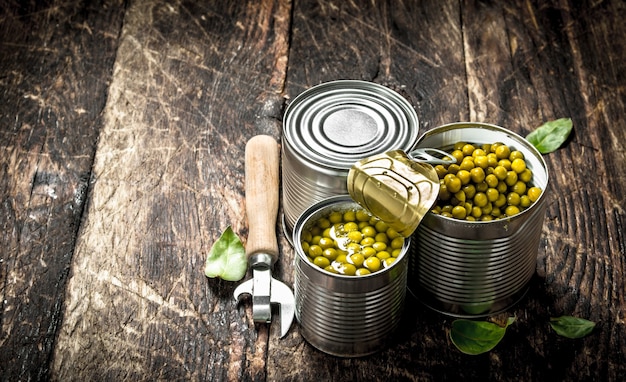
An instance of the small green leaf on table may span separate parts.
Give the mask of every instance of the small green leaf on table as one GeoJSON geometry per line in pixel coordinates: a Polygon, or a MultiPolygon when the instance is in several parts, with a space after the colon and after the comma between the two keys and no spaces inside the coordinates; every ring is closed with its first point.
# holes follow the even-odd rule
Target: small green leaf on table
{"type": "Polygon", "coordinates": [[[550,324],[557,334],[561,335],[561,336],[573,339],[581,338],[586,336],[592,332],[596,324],[593,322],[585,319],[569,316],[563,316],[550,319],[550,324]]]}
{"type": "Polygon", "coordinates": [[[450,338],[454,345],[463,353],[471,355],[478,355],[492,350],[501,340],[504,337],[507,327],[515,321],[515,317],[509,317],[504,327],[494,323],[485,321],[477,321],[462,319],[453,321],[450,333],[450,338]]]}
{"type": "Polygon", "coordinates": [[[526,138],[540,153],[545,154],[550,153],[556,150],[566,141],[570,134],[573,127],[572,120],[569,118],[563,118],[551,121],[550,121],[537,128],[526,136],[526,138]]]}
{"type": "Polygon", "coordinates": [[[205,265],[205,273],[207,277],[212,278],[218,277],[228,281],[239,281],[244,277],[248,267],[246,254],[242,242],[229,225],[213,245],[208,254],[205,265]]]}

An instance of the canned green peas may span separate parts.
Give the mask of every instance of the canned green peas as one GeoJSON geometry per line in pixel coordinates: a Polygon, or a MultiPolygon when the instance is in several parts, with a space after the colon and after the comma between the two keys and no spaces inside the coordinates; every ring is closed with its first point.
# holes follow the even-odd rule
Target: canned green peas
{"type": "Polygon", "coordinates": [[[321,217],[309,228],[302,231],[300,240],[302,248],[310,262],[330,273],[351,276],[362,276],[377,272],[391,265],[401,253],[404,242],[404,238],[382,221],[364,209],[358,208],[353,208],[345,210],[331,212],[327,215],[321,217]]]}
{"type": "Polygon", "coordinates": [[[444,216],[463,220],[476,221],[486,221],[514,216],[527,208],[541,196],[542,189],[532,185],[532,172],[527,166],[523,153],[500,142],[480,145],[464,142],[457,142],[450,153],[450,157],[456,159],[456,163],[448,165],[437,165],[435,169],[440,180],[440,188],[438,200],[431,212],[444,216]]]}

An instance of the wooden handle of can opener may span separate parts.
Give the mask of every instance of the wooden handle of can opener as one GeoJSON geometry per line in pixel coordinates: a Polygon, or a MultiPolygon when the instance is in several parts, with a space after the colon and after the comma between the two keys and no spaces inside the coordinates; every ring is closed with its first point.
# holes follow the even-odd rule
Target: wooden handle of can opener
{"type": "Polygon", "coordinates": [[[273,137],[265,135],[259,135],[250,139],[246,145],[245,152],[245,187],[246,209],[249,231],[246,246],[246,253],[248,258],[256,253],[263,253],[271,256],[273,265],[278,257],[278,248],[276,232],[276,222],[278,210],[279,188],[279,153],[277,141],[273,137]]]}

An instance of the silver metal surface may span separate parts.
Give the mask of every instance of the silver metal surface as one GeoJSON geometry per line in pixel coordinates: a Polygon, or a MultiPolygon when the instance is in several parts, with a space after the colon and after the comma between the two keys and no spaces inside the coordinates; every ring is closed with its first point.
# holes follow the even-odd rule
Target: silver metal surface
{"type": "MultiPolygon", "coordinates": [[[[294,290],[296,305],[296,317],[300,324],[300,332],[310,344],[322,351],[336,356],[349,357],[363,356],[377,352],[387,345],[401,318],[406,294],[407,266],[408,250],[411,239],[406,239],[402,252],[394,263],[389,267],[366,276],[348,276],[329,273],[311,263],[300,246],[296,245],[294,290]]],[[[319,218],[334,210],[342,210],[359,207],[348,195],[330,197],[312,206],[304,212],[295,224],[293,241],[298,244],[302,232],[319,218]]]]}
{"type": "Polygon", "coordinates": [[[485,222],[471,222],[444,217],[428,212],[413,235],[409,267],[408,289],[419,299],[434,309],[450,315],[472,317],[485,316],[506,310],[520,299],[526,292],[528,283],[535,271],[537,255],[545,212],[548,187],[548,169],[540,153],[522,137],[499,126],[479,123],[455,123],[442,126],[429,131],[419,139],[418,147],[448,148],[460,140],[478,144],[502,142],[523,153],[528,167],[533,171],[533,184],[542,188],[542,195],[531,207],[510,218],[485,222]]]}
{"type": "Polygon", "coordinates": [[[295,222],[301,213],[313,204],[329,197],[347,193],[346,180],[349,169],[355,161],[377,154],[396,149],[410,151],[414,146],[418,136],[419,122],[414,109],[402,96],[388,88],[371,82],[351,80],[342,80],[320,84],[301,93],[288,106],[284,117],[282,147],[283,204],[285,231],[290,239],[295,222]]]}

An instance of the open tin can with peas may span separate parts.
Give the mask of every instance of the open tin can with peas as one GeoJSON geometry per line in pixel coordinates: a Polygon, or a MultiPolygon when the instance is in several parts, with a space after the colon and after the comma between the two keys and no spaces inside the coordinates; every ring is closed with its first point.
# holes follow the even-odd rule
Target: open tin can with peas
{"type": "Polygon", "coordinates": [[[300,325],[300,332],[309,343],[318,349],[330,354],[345,357],[364,356],[378,351],[387,344],[400,321],[405,300],[410,238],[403,238],[392,231],[381,221],[362,208],[348,196],[344,195],[329,198],[312,206],[303,213],[294,226],[294,238],[296,255],[294,292],[296,300],[296,317],[300,325]]]}
{"type": "Polygon", "coordinates": [[[296,315],[303,337],[316,348],[330,354],[346,357],[364,356],[380,350],[391,338],[401,319],[407,291],[432,309],[451,316],[481,317],[507,310],[524,295],[534,271],[545,211],[548,171],[540,153],[524,138],[502,127],[480,123],[455,123],[435,128],[416,138],[418,126],[414,110],[397,94],[379,85],[357,81],[338,81],[313,87],[296,98],[285,114],[283,143],[283,227],[295,250],[295,283],[296,315]],[[429,150],[435,150],[437,156],[428,155],[429,150]]]}
{"type": "Polygon", "coordinates": [[[435,310],[452,316],[481,317],[504,311],[520,300],[527,291],[527,285],[535,271],[545,212],[549,177],[546,164],[538,150],[521,136],[496,125],[466,122],[448,124],[428,131],[419,139],[418,147],[435,147],[457,155],[457,164],[437,168],[442,188],[436,207],[425,216],[412,237],[408,288],[419,300],[435,310]]]}

